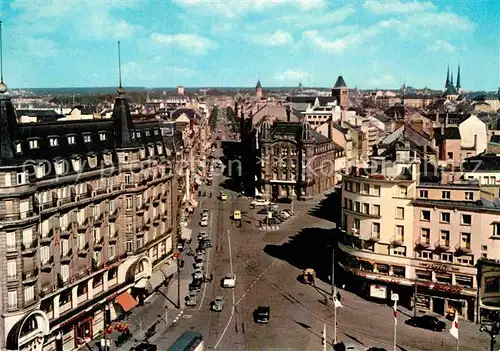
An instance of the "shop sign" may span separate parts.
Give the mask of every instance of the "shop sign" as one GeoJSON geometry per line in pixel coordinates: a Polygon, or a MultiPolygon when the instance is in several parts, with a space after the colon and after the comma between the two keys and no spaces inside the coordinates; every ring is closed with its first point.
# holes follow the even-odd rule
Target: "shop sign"
{"type": "Polygon", "coordinates": [[[451,266],[452,265],[446,264],[437,263],[435,264],[427,265],[425,264],[421,264],[421,266],[426,268],[428,272],[429,271],[433,271],[439,273],[448,273],[454,271],[458,271],[458,269],[451,266]]]}
{"type": "Polygon", "coordinates": [[[370,287],[370,297],[372,297],[382,299],[386,299],[387,297],[387,287],[383,285],[371,284],[370,287]]]}

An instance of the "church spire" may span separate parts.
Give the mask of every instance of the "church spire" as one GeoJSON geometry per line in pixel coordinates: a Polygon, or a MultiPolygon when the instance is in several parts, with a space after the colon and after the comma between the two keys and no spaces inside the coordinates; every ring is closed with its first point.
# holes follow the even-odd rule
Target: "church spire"
{"type": "Polygon", "coordinates": [[[457,79],[456,86],[457,90],[461,88],[460,75],[460,62],[458,65],[457,79]]]}
{"type": "Polygon", "coordinates": [[[449,66],[448,64],[447,73],[445,87],[445,89],[449,86],[450,82],[450,75],[449,66]]]}
{"type": "Polygon", "coordinates": [[[453,88],[454,84],[453,71],[452,73],[451,71],[451,75],[450,86],[452,86],[453,88]]]}

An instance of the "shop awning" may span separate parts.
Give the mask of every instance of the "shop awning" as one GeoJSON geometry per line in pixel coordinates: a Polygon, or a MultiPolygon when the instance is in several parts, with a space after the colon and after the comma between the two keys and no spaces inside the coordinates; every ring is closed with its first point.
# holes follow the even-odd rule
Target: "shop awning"
{"type": "Polygon", "coordinates": [[[192,207],[196,207],[198,206],[198,202],[194,199],[192,199],[191,198],[190,203],[192,207]]]}
{"type": "Polygon", "coordinates": [[[181,239],[188,240],[190,240],[192,237],[192,230],[188,228],[182,228],[181,237],[181,239]]]}
{"type": "Polygon", "coordinates": [[[129,311],[136,306],[137,306],[138,302],[127,292],[123,292],[123,293],[119,295],[116,299],[116,302],[122,307],[125,312],[129,311]]]}
{"type": "Polygon", "coordinates": [[[177,263],[174,259],[168,262],[170,263],[165,263],[161,265],[153,271],[152,275],[147,284],[146,288],[150,293],[166,282],[166,280],[174,274],[177,270],[177,263]]]}

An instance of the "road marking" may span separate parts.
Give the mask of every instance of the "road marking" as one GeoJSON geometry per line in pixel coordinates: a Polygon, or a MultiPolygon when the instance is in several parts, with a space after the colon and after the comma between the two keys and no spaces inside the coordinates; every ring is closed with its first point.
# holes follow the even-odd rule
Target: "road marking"
{"type": "Polygon", "coordinates": [[[173,321],[173,323],[176,323],[181,317],[184,311],[182,309],[180,312],[173,321]]]}
{"type": "Polygon", "coordinates": [[[238,300],[236,301],[235,306],[237,306],[246,295],[252,288],[262,277],[265,273],[277,263],[279,262],[277,261],[275,261],[265,269],[252,283],[238,300]]]}

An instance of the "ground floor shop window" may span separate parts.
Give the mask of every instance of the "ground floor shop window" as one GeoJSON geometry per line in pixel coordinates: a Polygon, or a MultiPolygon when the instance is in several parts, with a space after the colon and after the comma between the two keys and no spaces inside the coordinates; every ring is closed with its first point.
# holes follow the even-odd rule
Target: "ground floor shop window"
{"type": "Polygon", "coordinates": [[[452,284],[452,275],[450,274],[436,273],[436,280],[438,283],[445,284],[452,284]]]}
{"type": "Polygon", "coordinates": [[[389,265],[385,264],[377,264],[377,272],[380,274],[388,275],[389,273],[389,265]]]}
{"type": "Polygon", "coordinates": [[[88,318],[77,324],[76,332],[76,336],[77,342],[79,345],[84,344],[89,341],[92,340],[93,336],[93,322],[92,318],[88,318]]]}
{"type": "Polygon", "coordinates": [[[400,277],[404,278],[405,276],[405,267],[403,266],[392,266],[393,276],[398,277],[400,277]]]}

